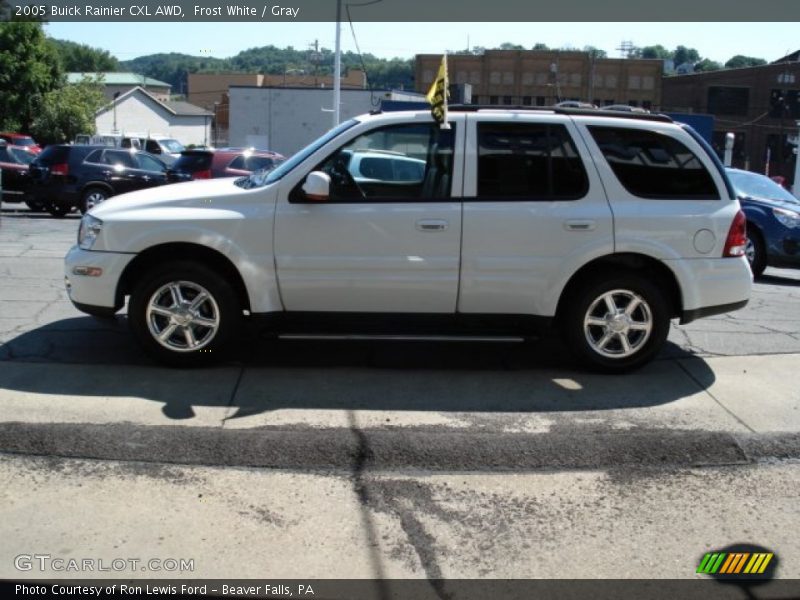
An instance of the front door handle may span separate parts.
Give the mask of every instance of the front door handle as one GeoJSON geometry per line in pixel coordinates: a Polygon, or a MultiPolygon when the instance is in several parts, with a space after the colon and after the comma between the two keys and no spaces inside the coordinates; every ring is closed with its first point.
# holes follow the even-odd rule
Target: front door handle
{"type": "Polygon", "coordinates": [[[442,231],[446,230],[449,224],[446,220],[431,219],[429,220],[420,220],[416,222],[416,228],[421,231],[442,231]]]}
{"type": "Polygon", "coordinates": [[[572,219],[564,222],[564,228],[569,231],[593,231],[596,227],[596,221],[587,219],[572,219]]]}

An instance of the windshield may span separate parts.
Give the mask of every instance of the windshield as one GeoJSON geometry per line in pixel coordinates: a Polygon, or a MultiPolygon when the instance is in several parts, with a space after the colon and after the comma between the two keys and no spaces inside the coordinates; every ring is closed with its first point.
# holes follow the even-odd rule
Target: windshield
{"type": "Polygon", "coordinates": [[[184,150],[184,146],[176,140],[172,139],[161,139],[160,143],[168,152],[173,153],[179,153],[184,150]]]}
{"type": "Polygon", "coordinates": [[[262,169],[253,173],[249,176],[237,179],[235,183],[245,189],[250,189],[264,186],[279,180],[296,166],[302,162],[308,157],[341,133],[354,126],[358,122],[355,119],[344,122],[296,153],[285,161],[276,164],[271,168],[262,169]]]}
{"type": "Polygon", "coordinates": [[[797,204],[798,200],[789,192],[784,188],[767,177],[756,173],[731,170],[727,170],[728,176],[737,192],[737,195],[755,198],[777,200],[797,204]]]}

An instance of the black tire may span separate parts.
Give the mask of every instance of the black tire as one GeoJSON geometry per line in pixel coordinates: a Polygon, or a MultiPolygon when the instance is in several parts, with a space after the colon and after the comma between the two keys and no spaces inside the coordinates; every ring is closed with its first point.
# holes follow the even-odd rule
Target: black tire
{"type": "Polygon", "coordinates": [[[570,351],[584,365],[594,370],[606,373],[621,373],[637,369],[653,359],[666,341],[670,322],[670,310],[664,294],[657,284],[636,273],[615,273],[607,272],[590,278],[572,293],[560,318],[560,324],[570,351]],[[605,299],[608,295],[617,310],[614,319],[605,299]],[[629,307],[632,314],[624,315],[629,307]],[[649,330],[645,330],[645,324],[649,324],[649,330]]]}
{"type": "Polygon", "coordinates": [[[112,194],[106,189],[102,187],[94,186],[84,190],[79,207],[81,213],[84,214],[93,207],[107,200],[112,194]]]}
{"type": "Polygon", "coordinates": [[[747,238],[746,255],[754,277],[758,277],[762,275],[767,265],[767,258],[765,245],[763,236],[759,230],[754,226],[748,224],[747,229],[747,238]]]}
{"type": "Polygon", "coordinates": [[[45,209],[53,216],[58,218],[62,218],[72,211],[72,207],[54,203],[50,203],[45,209]]]}
{"type": "Polygon", "coordinates": [[[40,200],[36,200],[28,198],[24,201],[27,206],[31,211],[36,212],[44,212],[46,209],[46,204],[40,200]]]}
{"type": "Polygon", "coordinates": [[[242,311],[240,302],[234,290],[223,277],[213,270],[191,261],[176,261],[155,267],[144,275],[135,287],[129,302],[128,319],[132,331],[147,353],[157,361],[172,366],[189,367],[210,364],[224,359],[240,334],[242,311]],[[170,284],[177,286],[184,301],[176,312],[175,296],[166,288],[170,284]],[[209,296],[195,308],[194,315],[189,313],[191,303],[199,298],[201,291],[209,296]],[[165,334],[172,325],[172,330],[162,342],[157,339],[157,333],[165,334]],[[172,312],[175,316],[169,317],[154,312],[150,309],[172,312]],[[217,324],[213,328],[193,321],[196,319],[217,324]],[[189,345],[189,335],[198,343],[193,349],[189,345]]]}

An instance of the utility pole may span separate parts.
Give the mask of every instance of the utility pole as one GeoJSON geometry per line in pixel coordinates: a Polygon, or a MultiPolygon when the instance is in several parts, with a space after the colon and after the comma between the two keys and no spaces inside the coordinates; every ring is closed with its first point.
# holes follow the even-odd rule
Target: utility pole
{"type": "Polygon", "coordinates": [[[341,0],[337,0],[336,19],[335,51],[334,74],[334,86],[333,127],[339,126],[340,118],[341,79],[341,0]]]}
{"type": "Polygon", "coordinates": [[[630,58],[631,54],[633,53],[634,47],[633,43],[630,41],[622,41],[619,47],[615,49],[621,52],[622,58],[630,58]]]}

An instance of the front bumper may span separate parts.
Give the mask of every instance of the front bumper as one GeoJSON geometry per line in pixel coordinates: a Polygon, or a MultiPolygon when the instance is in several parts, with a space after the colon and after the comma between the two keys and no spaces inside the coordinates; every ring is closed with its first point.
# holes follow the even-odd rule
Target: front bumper
{"type": "Polygon", "coordinates": [[[118,296],[117,291],[123,271],[136,255],[110,252],[101,252],[81,250],[77,245],[72,247],[66,256],[64,268],[66,288],[70,299],[76,307],[84,312],[96,313],[106,308],[111,313],[121,308],[123,299],[118,296]],[[87,307],[94,310],[89,310],[81,307],[87,307]]]}

